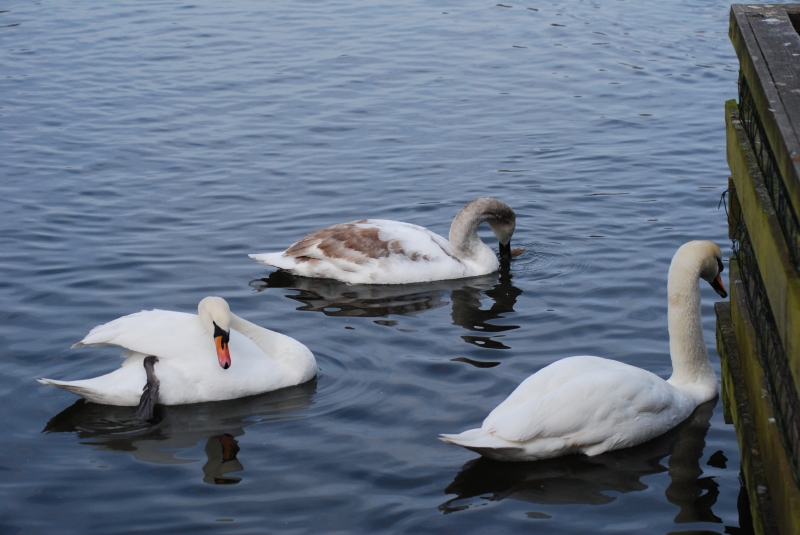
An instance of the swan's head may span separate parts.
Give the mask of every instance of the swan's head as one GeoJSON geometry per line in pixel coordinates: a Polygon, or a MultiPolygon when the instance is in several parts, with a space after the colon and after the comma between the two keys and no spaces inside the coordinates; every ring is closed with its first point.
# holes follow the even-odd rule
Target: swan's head
{"type": "Polygon", "coordinates": [[[515,212],[507,205],[498,199],[492,198],[478,198],[467,204],[462,211],[471,210],[477,211],[479,220],[487,222],[497,238],[499,242],[499,249],[501,260],[507,261],[511,261],[511,253],[510,240],[515,230],[516,216],[515,212]]]}
{"type": "Polygon", "coordinates": [[[220,297],[209,296],[200,301],[198,308],[198,314],[207,332],[214,336],[219,363],[224,369],[228,369],[231,365],[231,359],[229,349],[230,327],[231,315],[229,306],[225,300],[220,297]]]}
{"type": "Polygon", "coordinates": [[[693,241],[685,244],[679,249],[674,258],[673,262],[682,262],[699,263],[699,277],[709,283],[719,296],[724,298],[728,296],[727,291],[722,281],[721,274],[724,269],[721,250],[717,245],[709,241],[693,241]]]}

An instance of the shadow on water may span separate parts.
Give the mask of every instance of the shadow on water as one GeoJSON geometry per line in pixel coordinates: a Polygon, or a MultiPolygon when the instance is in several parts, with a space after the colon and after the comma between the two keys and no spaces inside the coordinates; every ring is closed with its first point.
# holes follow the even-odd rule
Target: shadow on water
{"type": "MultiPolygon", "coordinates": [[[[520,327],[516,325],[498,325],[490,322],[496,319],[502,319],[504,314],[514,312],[514,304],[523,291],[512,284],[512,275],[507,265],[492,274],[473,278],[404,285],[351,285],[330,279],[319,279],[295,276],[288,272],[280,270],[273,272],[267,278],[250,281],[250,286],[260,292],[273,288],[288,289],[298,292],[284,296],[304,304],[296,310],[318,312],[331,316],[386,318],[390,316],[415,316],[424,311],[447,306],[447,293],[450,292],[451,316],[454,324],[473,332],[490,333],[500,333],[520,327]],[[492,300],[490,308],[482,310],[481,302],[486,296],[492,300]]],[[[477,346],[498,349],[509,348],[490,335],[463,335],[462,339],[477,346]]],[[[397,322],[377,320],[377,324],[392,326],[397,322]]]]}
{"type": "MultiPolygon", "coordinates": [[[[444,493],[458,495],[440,505],[439,509],[446,514],[468,509],[478,504],[469,503],[469,498],[480,497],[481,502],[502,500],[508,498],[538,504],[556,505],[575,504],[603,505],[616,500],[608,492],[625,493],[645,490],[647,486],[640,478],[667,471],[672,481],[665,492],[667,500],[680,508],[674,523],[708,522],[718,523],[722,521],[711,512],[719,493],[718,484],[710,477],[703,477],[699,462],[702,457],[710,419],[717,401],[716,399],[702,405],[682,424],[668,433],[639,446],[610,452],[593,457],[572,455],[544,461],[515,463],[494,461],[482,457],[466,463],[444,493]],[[660,462],[669,455],[666,467],[660,462]]],[[[550,518],[545,513],[534,512],[527,515],[535,518],[550,518]]]]}
{"type": "Polygon", "coordinates": [[[305,410],[313,404],[318,382],[314,379],[307,383],[256,396],[226,401],[172,406],[156,405],[153,422],[145,422],[135,417],[136,407],[122,407],[90,403],[80,400],[49,420],[43,433],[75,433],[82,443],[101,449],[127,453],[142,461],[159,464],[176,464],[197,462],[198,459],[182,459],[174,456],[206,440],[205,452],[207,461],[203,467],[204,481],[211,484],[236,484],[241,478],[228,476],[229,473],[242,471],[243,467],[237,458],[239,447],[235,437],[244,435],[246,426],[261,422],[296,418],[295,413],[305,410]]]}

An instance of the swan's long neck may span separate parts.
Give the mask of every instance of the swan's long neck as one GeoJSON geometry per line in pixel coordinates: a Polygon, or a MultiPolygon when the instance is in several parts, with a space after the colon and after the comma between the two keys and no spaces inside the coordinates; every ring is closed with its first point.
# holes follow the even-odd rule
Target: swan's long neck
{"type": "Polygon", "coordinates": [[[452,250],[460,257],[464,257],[468,258],[474,256],[479,252],[489,248],[478,236],[477,231],[479,226],[488,219],[485,214],[476,213],[472,211],[463,210],[458,213],[451,226],[449,233],[449,240],[452,250]]]}
{"type": "Polygon", "coordinates": [[[479,237],[477,233],[479,226],[488,221],[496,235],[500,232],[499,222],[503,221],[508,234],[503,243],[510,239],[513,228],[514,213],[508,206],[494,198],[478,198],[465,205],[456,216],[449,231],[449,242],[454,253],[461,258],[468,259],[476,259],[488,255],[494,258],[494,252],[479,237]]]}
{"type": "Polygon", "coordinates": [[[704,392],[703,397],[710,399],[717,393],[717,380],[710,363],[704,337],[701,319],[699,276],[701,267],[700,262],[692,258],[681,258],[677,254],[670,267],[668,282],[668,325],[670,341],[670,351],[673,368],[673,373],[669,381],[673,386],[699,389],[704,392]]]}
{"type": "Polygon", "coordinates": [[[252,340],[272,360],[277,364],[283,366],[291,366],[293,359],[293,355],[287,352],[276,350],[276,345],[283,336],[278,333],[269,330],[254,324],[232,313],[230,315],[230,327],[252,340]]]}
{"type": "Polygon", "coordinates": [[[272,346],[272,338],[275,333],[252,323],[232,313],[230,315],[230,325],[231,329],[235,330],[249,338],[268,355],[274,353],[272,346]]]}

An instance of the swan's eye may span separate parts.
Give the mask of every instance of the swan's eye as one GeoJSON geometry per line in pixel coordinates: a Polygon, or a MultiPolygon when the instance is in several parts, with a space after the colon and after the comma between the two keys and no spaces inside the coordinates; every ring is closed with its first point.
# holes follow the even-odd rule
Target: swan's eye
{"type": "Polygon", "coordinates": [[[724,266],[720,258],[716,258],[719,270],[719,273],[722,273],[724,270],[724,266]]]}

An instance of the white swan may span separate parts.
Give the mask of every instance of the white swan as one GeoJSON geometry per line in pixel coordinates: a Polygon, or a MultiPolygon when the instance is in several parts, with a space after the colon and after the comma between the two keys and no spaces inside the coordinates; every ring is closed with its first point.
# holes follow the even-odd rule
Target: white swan
{"type": "Polygon", "coordinates": [[[151,310],[128,315],[96,327],[76,346],[115,345],[126,349],[122,355],[125,359],[120,368],[106,375],[86,380],[66,381],[39,379],[39,383],[57,386],[81,396],[88,401],[108,405],[135,406],[139,404],[143,388],[149,381],[144,365],[146,356],[154,355],[150,365],[158,377],[158,404],[173,405],[240,398],[306,382],[316,375],[316,359],[306,346],[287,336],[262,328],[231,313],[227,302],[219,297],[205,297],[198,305],[198,315],[173,311],[151,310]]]}
{"type": "Polygon", "coordinates": [[[260,262],[287,270],[297,275],[318,278],[330,278],[353,284],[402,284],[471,277],[492,273],[500,267],[494,252],[476,235],[480,223],[487,222],[499,240],[501,258],[508,261],[511,257],[510,240],[515,228],[515,213],[510,207],[495,198],[478,198],[465,205],[455,218],[449,231],[449,241],[425,228],[412,224],[387,220],[359,220],[314,231],[282,252],[248,255],[260,262]]]}
{"type": "Polygon", "coordinates": [[[442,441],[461,446],[497,460],[522,461],[545,459],[572,453],[581,453],[591,456],[611,450],[637,445],[664,433],[686,419],[698,405],[714,398],[718,393],[717,379],[711,367],[703,335],[701,320],[699,278],[708,281],[720,296],[728,296],[719,274],[723,269],[720,249],[709,241],[692,241],[682,246],[673,257],[668,276],[668,320],[673,373],[668,382],[648,371],[615,361],[589,356],[580,356],[563,359],[544,368],[521,383],[510,396],[489,414],[479,429],[472,429],[456,435],[441,434],[442,441]]]}

